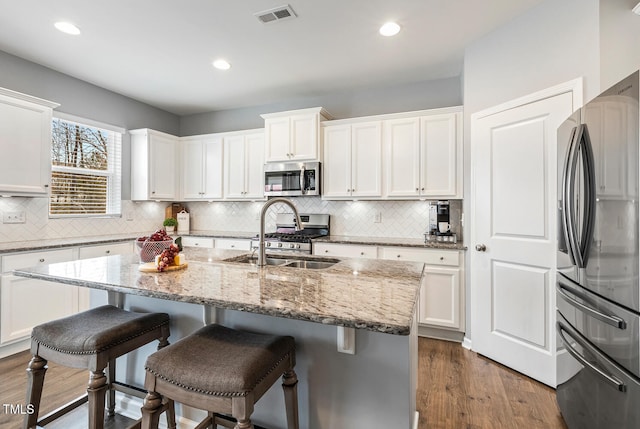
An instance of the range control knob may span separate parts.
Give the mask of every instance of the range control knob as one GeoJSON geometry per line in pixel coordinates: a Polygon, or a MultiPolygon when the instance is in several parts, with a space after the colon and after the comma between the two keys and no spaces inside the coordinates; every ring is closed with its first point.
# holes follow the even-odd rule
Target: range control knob
{"type": "Polygon", "coordinates": [[[290,248],[292,249],[295,248],[295,244],[290,244],[289,247],[290,248]]]}
{"type": "Polygon", "coordinates": [[[277,247],[281,248],[282,246],[283,248],[283,244],[281,243],[277,243],[277,247]]]}
{"type": "Polygon", "coordinates": [[[265,245],[266,247],[270,247],[271,245],[271,243],[270,242],[266,242],[265,245]]]}

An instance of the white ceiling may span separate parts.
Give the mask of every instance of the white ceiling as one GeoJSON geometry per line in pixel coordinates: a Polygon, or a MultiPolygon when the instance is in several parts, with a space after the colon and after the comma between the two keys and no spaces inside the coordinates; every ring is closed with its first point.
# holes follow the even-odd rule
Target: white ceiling
{"type": "Polygon", "coordinates": [[[288,0],[298,18],[263,24],[252,14],[286,4],[286,0],[0,0],[0,50],[4,51],[179,115],[265,104],[339,91],[373,88],[457,76],[462,72],[464,49],[466,45],[542,1],[530,0],[288,0]],[[400,34],[391,38],[382,37],[376,31],[387,20],[396,20],[402,27],[400,34]],[[55,30],[53,23],[61,20],[72,21],[82,30],[81,36],[70,36],[55,30]],[[221,56],[233,65],[226,73],[215,69],[210,63],[221,56]]]}

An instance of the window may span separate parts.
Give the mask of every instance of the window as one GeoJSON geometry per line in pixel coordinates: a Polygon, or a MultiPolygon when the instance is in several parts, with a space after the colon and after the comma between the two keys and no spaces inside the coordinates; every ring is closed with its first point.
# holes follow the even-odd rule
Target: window
{"type": "Polygon", "coordinates": [[[51,217],[112,216],[121,216],[121,150],[123,130],[64,115],[57,114],[52,123],[52,172],[49,211],[51,217]]]}

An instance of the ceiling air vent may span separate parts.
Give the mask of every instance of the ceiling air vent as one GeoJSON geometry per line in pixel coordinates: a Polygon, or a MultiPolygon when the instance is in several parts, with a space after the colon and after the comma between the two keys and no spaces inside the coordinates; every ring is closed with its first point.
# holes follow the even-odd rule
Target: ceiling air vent
{"type": "Polygon", "coordinates": [[[297,17],[290,5],[284,5],[278,7],[267,10],[253,14],[263,23],[268,23],[297,17]]]}

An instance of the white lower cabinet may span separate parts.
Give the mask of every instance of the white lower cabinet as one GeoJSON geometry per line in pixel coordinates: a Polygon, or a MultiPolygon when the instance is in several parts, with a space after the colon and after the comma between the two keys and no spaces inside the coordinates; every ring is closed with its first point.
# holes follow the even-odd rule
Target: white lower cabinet
{"type": "Polygon", "coordinates": [[[56,283],[14,276],[11,272],[13,269],[74,260],[75,249],[65,249],[52,251],[10,254],[2,257],[2,269],[3,273],[0,285],[0,344],[4,344],[29,337],[33,327],[39,324],[76,313],[79,309],[79,298],[78,287],[56,283]]]}
{"type": "Polygon", "coordinates": [[[2,255],[2,275],[0,279],[0,358],[28,348],[28,342],[33,327],[46,322],[71,315],[89,308],[89,288],[80,287],[16,276],[11,273],[15,269],[95,257],[133,253],[132,241],[105,244],[70,247],[57,250],[13,253],[2,255]]]}
{"type": "Polygon", "coordinates": [[[418,305],[418,324],[464,331],[464,287],[462,279],[463,263],[462,251],[453,250],[393,247],[381,247],[379,253],[381,259],[411,261],[423,262],[426,264],[418,305]]]}

